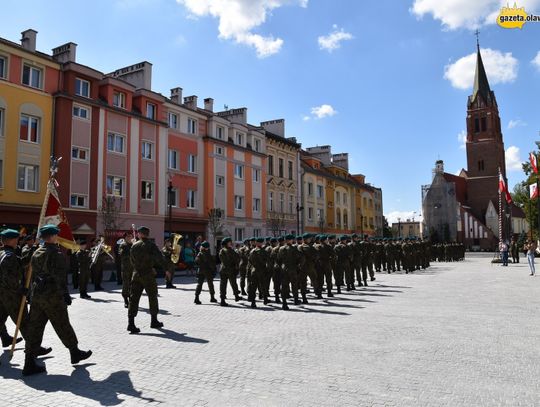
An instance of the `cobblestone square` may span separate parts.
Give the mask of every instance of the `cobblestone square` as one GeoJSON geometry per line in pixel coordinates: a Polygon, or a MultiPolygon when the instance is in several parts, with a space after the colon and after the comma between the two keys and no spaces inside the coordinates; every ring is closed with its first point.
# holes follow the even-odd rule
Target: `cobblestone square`
{"type": "MultiPolygon", "coordinates": [[[[141,300],[142,310],[137,318],[140,335],[130,335],[126,332],[127,318],[118,286],[108,283],[106,292],[92,293],[92,300],[80,300],[77,295],[69,311],[82,349],[92,349],[94,354],[87,363],[72,367],[69,362],[69,354],[48,324],[43,344],[53,346],[53,353],[44,358],[49,374],[26,378],[21,376],[24,354],[20,345],[10,363],[6,350],[0,360],[0,404],[4,406],[93,406],[97,405],[248,406],[454,406],[540,405],[538,378],[540,373],[539,326],[536,321],[540,303],[538,278],[529,277],[526,262],[504,268],[490,263],[491,255],[472,254],[461,263],[435,263],[428,271],[411,274],[379,274],[370,287],[323,300],[312,299],[308,306],[292,307],[290,312],[283,312],[274,303],[251,310],[246,302],[234,303],[230,294],[228,309],[209,303],[209,293],[203,292],[200,306],[193,304],[194,281],[192,277],[177,278],[175,290],[160,289],[161,320],[166,326],[160,330],[151,329],[146,296],[141,300]]],[[[8,331],[14,332],[10,321],[8,331]]]]}

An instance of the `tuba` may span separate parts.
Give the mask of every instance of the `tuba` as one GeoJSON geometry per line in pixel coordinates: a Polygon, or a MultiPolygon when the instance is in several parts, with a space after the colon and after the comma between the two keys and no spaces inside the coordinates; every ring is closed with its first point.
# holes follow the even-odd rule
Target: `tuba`
{"type": "Polygon", "coordinates": [[[110,257],[114,260],[113,256],[109,253],[111,253],[111,246],[105,244],[104,239],[103,237],[102,237],[99,244],[97,246],[93,248],[93,252],[91,256],[91,265],[95,264],[99,256],[102,252],[104,252],[110,257]]]}
{"type": "Polygon", "coordinates": [[[172,245],[171,261],[175,264],[177,264],[180,259],[181,247],[179,244],[179,240],[183,239],[182,235],[174,233],[172,235],[173,238],[172,245]]]}

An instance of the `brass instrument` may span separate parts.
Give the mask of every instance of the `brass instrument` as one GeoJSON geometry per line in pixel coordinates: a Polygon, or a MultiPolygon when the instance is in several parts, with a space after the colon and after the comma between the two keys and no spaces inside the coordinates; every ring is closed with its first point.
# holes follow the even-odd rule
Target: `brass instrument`
{"type": "Polygon", "coordinates": [[[104,239],[103,237],[102,237],[99,244],[95,247],[93,249],[91,264],[91,266],[95,264],[101,252],[105,252],[110,257],[114,260],[114,258],[110,253],[112,250],[111,246],[105,244],[104,239]]]}
{"type": "Polygon", "coordinates": [[[179,241],[184,238],[183,237],[182,235],[173,233],[172,236],[173,237],[172,246],[171,261],[176,264],[180,261],[181,246],[179,245],[179,241]]]}

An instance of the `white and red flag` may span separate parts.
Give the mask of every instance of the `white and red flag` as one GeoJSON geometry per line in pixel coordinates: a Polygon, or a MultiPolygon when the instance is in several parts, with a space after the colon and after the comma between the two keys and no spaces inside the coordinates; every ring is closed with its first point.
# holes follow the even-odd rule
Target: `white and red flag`
{"type": "Polygon", "coordinates": [[[533,184],[529,185],[530,199],[533,199],[538,197],[538,190],[536,182],[535,184],[533,184]]]}
{"type": "Polygon", "coordinates": [[[538,174],[537,157],[535,153],[531,152],[530,152],[529,156],[532,169],[535,174],[538,174]]]}
{"type": "Polygon", "coordinates": [[[505,198],[508,204],[511,204],[512,202],[512,198],[507,188],[506,183],[501,173],[499,173],[499,191],[500,193],[505,195],[505,198]]]}

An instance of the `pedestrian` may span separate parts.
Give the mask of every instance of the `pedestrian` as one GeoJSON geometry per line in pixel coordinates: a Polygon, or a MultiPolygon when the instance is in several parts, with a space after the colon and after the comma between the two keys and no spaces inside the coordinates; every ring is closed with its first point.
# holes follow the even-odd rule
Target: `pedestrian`
{"type": "Polygon", "coordinates": [[[527,258],[530,269],[530,276],[534,276],[535,274],[535,263],[534,265],[535,259],[536,245],[533,241],[529,241],[527,245],[526,244],[527,252],[527,258]]]}
{"type": "Polygon", "coordinates": [[[197,275],[197,284],[194,303],[200,305],[201,303],[199,297],[202,291],[202,285],[206,279],[211,298],[210,302],[217,303],[215,295],[213,280],[214,276],[216,273],[216,265],[215,258],[210,251],[210,244],[205,241],[200,244],[200,250],[195,259],[195,262],[199,267],[197,275]]]}
{"type": "Polygon", "coordinates": [[[510,249],[513,263],[519,263],[519,245],[516,238],[514,236],[511,241],[510,249]]]}
{"type": "Polygon", "coordinates": [[[506,240],[499,242],[499,248],[501,255],[502,262],[502,266],[508,266],[508,249],[509,251],[508,243],[506,240]]]}
{"type": "Polygon", "coordinates": [[[35,359],[41,352],[41,344],[46,324],[50,322],[63,344],[70,350],[71,364],[76,364],[92,356],[92,351],[83,351],[78,348],[78,339],[69,320],[68,307],[72,301],[67,288],[67,265],[64,257],[57,243],[59,228],[53,225],[47,225],[40,228],[39,232],[44,242],[35,252],[32,257],[31,264],[34,277],[33,294],[28,318],[25,351],[25,362],[22,375],[30,375],[45,372],[45,367],[36,365],[35,359]]]}

